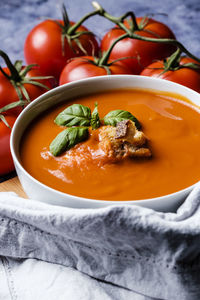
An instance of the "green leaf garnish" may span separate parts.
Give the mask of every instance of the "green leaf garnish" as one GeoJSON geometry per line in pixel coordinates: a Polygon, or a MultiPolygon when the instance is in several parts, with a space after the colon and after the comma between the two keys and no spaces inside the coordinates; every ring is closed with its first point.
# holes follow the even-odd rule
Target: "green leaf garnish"
{"type": "Polygon", "coordinates": [[[100,119],[98,111],[98,105],[99,104],[95,103],[95,107],[92,113],[91,118],[91,125],[93,130],[99,128],[100,126],[100,119]]]}
{"type": "Polygon", "coordinates": [[[86,127],[69,127],[64,130],[57,135],[50,145],[50,152],[55,156],[57,156],[73,147],[77,144],[87,139],[88,137],[88,128],[86,127]]]}
{"type": "MultiPolygon", "coordinates": [[[[98,111],[98,105],[99,104],[95,103],[95,107],[92,113],[89,107],[84,106],[80,104],[74,104],[68,107],[59,114],[54,121],[57,125],[66,126],[67,128],[58,134],[55,139],[51,142],[50,147],[50,152],[55,156],[59,155],[73,147],[77,144],[87,139],[89,134],[88,126],[92,126],[92,130],[99,128],[101,125],[101,123],[98,111]]],[[[138,129],[142,128],[139,122],[130,112],[122,110],[115,110],[110,112],[105,116],[103,120],[105,125],[116,126],[120,122],[124,120],[132,120],[138,129]]]]}
{"type": "Polygon", "coordinates": [[[87,107],[79,104],[74,104],[70,106],[69,106],[56,117],[55,122],[58,125],[71,127],[69,126],[90,126],[91,115],[91,111],[90,108],[87,107]]]}
{"type": "Polygon", "coordinates": [[[133,116],[130,112],[122,110],[116,110],[109,112],[104,118],[104,124],[107,125],[116,126],[117,124],[118,123],[124,120],[130,120],[134,122],[138,130],[139,129],[141,128],[141,124],[140,123],[137,119],[137,118],[133,116]]]}

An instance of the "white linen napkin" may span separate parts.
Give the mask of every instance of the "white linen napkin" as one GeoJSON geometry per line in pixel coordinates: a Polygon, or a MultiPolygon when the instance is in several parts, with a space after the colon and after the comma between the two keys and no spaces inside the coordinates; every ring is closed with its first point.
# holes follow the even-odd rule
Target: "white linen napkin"
{"type": "Polygon", "coordinates": [[[0,286],[0,299],[73,299],[95,300],[110,299],[125,299],[144,300],[149,299],[180,300],[200,300],[200,184],[191,193],[176,213],[162,213],[138,206],[124,205],[119,205],[98,209],[73,209],[49,205],[32,200],[28,200],[17,197],[14,193],[0,193],[0,286]],[[3,298],[7,293],[11,298],[3,298]]]}

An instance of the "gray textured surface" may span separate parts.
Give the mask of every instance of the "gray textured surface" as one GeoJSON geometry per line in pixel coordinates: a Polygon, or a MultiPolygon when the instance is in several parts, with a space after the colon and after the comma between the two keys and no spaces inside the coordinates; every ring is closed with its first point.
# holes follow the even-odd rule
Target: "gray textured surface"
{"type": "MultiPolygon", "coordinates": [[[[9,1],[0,0],[0,48],[8,53],[12,60],[21,59],[23,58],[23,47],[25,39],[28,33],[34,26],[47,17],[50,18],[60,18],[61,16],[60,9],[63,2],[66,5],[70,19],[76,21],[85,14],[93,10],[90,0],[57,1],[51,0],[23,0],[7,0],[9,1]]],[[[191,51],[198,56],[200,56],[200,37],[199,33],[200,23],[200,0],[169,0],[165,1],[161,0],[156,1],[154,0],[108,0],[99,0],[99,2],[107,11],[116,16],[118,16],[129,10],[134,10],[137,16],[141,16],[153,13],[155,18],[169,25],[173,30],[177,38],[191,51]],[[168,15],[159,15],[159,13],[164,13],[168,15]]],[[[97,16],[84,23],[100,37],[110,28],[113,27],[111,23],[97,16]]]]}

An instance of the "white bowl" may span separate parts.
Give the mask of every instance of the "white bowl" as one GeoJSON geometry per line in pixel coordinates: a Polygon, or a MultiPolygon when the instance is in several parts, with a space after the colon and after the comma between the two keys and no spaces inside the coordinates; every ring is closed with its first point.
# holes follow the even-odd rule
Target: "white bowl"
{"type": "Polygon", "coordinates": [[[114,76],[102,76],[85,79],[67,84],[56,88],[47,92],[35,100],[26,107],[17,119],[12,130],[11,139],[11,152],[19,179],[25,191],[29,198],[52,204],[76,208],[95,208],[104,207],[109,205],[132,204],[146,207],[165,212],[168,211],[175,211],[196,184],[172,194],[160,197],[150,199],[130,201],[109,201],[89,199],[79,197],[60,192],[45,185],[34,178],[21,166],[19,151],[21,137],[22,137],[25,130],[32,120],[42,112],[54,105],[75,97],[92,93],[119,88],[138,88],[170,92],[179,94],[186,97],[192,102],[197,105],[200,103],[200,95],[192,90],[181,85],[168,81],[160,79],[142,76],[126,75],[116,75],[114,76]]]}

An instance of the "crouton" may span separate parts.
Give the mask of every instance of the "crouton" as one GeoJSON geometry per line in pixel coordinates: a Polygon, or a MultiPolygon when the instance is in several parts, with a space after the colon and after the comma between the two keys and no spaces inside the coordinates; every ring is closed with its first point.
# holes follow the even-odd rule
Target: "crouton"
{"type": "Polygon", "coordinates": [[[142,131],[137,130],[134,122],[130,120],[125,120],[118,123],[116,127],[108,125],[109,126],[102,126],[99,131],[99,146],[109,158],[112,158],[118,160],[123,159],[128,157],[139,158],[146,158],[152,155],[150,150],[147,146],[147,139],[142,131]]]}

